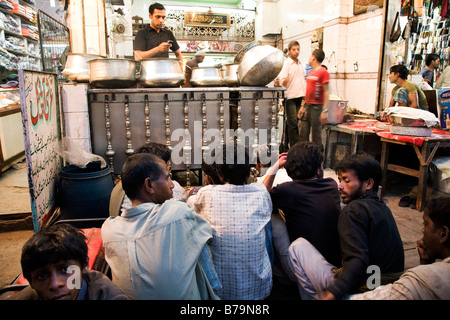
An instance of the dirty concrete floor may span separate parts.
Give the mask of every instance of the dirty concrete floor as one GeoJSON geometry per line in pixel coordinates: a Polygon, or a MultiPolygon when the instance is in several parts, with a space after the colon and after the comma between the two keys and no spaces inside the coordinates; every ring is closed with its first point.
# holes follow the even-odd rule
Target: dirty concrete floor
{"type": "MultiPolygon", "coordinates": [[[[415,179],[402,175],[392,173],[388,178],[389,187],[386,191],[385,202],[392,211],[395,218],[403,241],[405,253],[405,268],[410,268],[419,265],[419,259],[416,248],[416,241],[421,238],[422,218],[423,213],[411,208],[404,208],[398,206],[399,199],[404,195],[409,193],[413,186],[417,183],[415,179]]],[[[29,199],[26,173],[26,168],[19,168],[17,169],[11,168],[0,177],[0,219],[2,214],[18,212],[19,213],[30,212],[29,199]]],[[[10,283],[20,272],[20,259],[21,249],[23,245],[33,233],[32,226],[21,230],[5,232],[0,232],[0,288],[10,283]]],[[[333,170],[327,168],[324,175],[336,178],[333,170]]]]}

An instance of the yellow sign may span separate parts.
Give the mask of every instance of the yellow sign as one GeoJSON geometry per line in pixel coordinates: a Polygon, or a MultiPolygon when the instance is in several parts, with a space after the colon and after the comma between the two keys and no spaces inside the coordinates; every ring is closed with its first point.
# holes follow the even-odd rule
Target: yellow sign
{"type": "Polygon", "coordinates": [[[230,18],[229,14],[218,13],[210,12],[190,12],[185,12],[185,17],[184,26],[197,26],[226,27],[230,27],[230,18]]]}

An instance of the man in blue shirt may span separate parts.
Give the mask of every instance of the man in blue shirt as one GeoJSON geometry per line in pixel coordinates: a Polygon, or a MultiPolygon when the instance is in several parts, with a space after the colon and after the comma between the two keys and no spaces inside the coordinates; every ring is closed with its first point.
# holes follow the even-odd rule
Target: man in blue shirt
{"type": "Polygon", "coordinates": [[[105,221],[102,227],[102,235],[105,251],[105,259],[111,268],[113,282],[117,284],[130,299],[147,300],[201,300],[218,299],[213,290],[219,288],[220,284],[213,281],[218,278],[211,264],[212,260],[204,259],[209,253],[208,243],[212,238],[212,230],[207,221],[202,218],[186,203],[174,200],[170,200],[174,186],[166,162],[155,155],[141,153],[128,157],[122,169],[122,186],[132,203],[132,208],[124,210],[121,216],[111,217],[105,221]]]}

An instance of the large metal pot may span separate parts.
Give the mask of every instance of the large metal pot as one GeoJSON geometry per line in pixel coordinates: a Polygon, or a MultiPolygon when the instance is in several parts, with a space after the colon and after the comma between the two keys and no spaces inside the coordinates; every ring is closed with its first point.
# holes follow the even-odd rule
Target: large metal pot
{"type": "Polygon", "coordinates": [[[77,53],[70,53],[67,57],[65,68],[62,72],[64,77],[71,81],[80,82],[89,82],[89,66],[88,61],[95,59],[105,58],[104,56],[98,55],[85,54],[77,53]]]}
{"type": "Polygon", "coordinates": [[[255,46],[245,53],[239,65],[238,72],[239,81],[241,86],[253,86],[258,87],[266,85],[276,78],[276,77],[280,72],[283,66],[284,60],[284,55],[282,51],[266,44],[262,46],[255,46]]]}
{"type": "Polygon", "coordinates": [[[224,67],[224,73],[223,77],[224,83],[227,86],[237,86],[239,85],[238,70],[239,64],[237,63],[233,63],[231,64],[226,64],[222,67],[224,67]]]}
{"type": "Polygon", "coordinates": [[[89,61],[90,77],[90,82],[94,87],[103,88],[127,88],[132,86],[137,83],[136,70],[136,61],[131,59],[111,58],[105,59],[96,59],[89,61]]]}
{"type": "Polygon", "coordinates": [[[145,87],[175,87],[180,85],[184,82],[185,78],[184,74],[177,59],[169,58],[152,58],[140,60],[140,75],[138,79],[139,84],[145,87]]]}
{"type": "Polygon", "coordinates": [[[220,69],[216,67],[193,67],[192,70],[192,74],[190,82],[193,86],[220,86],[224,85],[224,81],[220,74],[220,69]]]}
{"type": "Polygon", "coordinates": [[[240,63],[242,60],[246,52],[247,52],[251,49],[257,46],[262,45],[262,41],[258,40],[249,43],[241,49],[238,52],[235,57],[234,62],[235,63],[240,63]]]}

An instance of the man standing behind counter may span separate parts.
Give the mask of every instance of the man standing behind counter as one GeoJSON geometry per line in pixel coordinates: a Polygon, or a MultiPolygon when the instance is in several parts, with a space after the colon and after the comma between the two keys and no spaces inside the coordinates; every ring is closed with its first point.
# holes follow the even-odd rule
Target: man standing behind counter
{"type": "Polygon", "coordinates": [[[149,58],[169,58],[169,48],[173,51],[177,59],[182,63],[182,59],[183,59],[180,48],[172,32],[168,29],[163,27],[166,17],[166,11],[164,6],[159,3],[153,3],[149,8],[149,17],[151,21],[150,25],[138,31],[135,38],[134,45],[134,57],[136,61],[149,58]]]}

